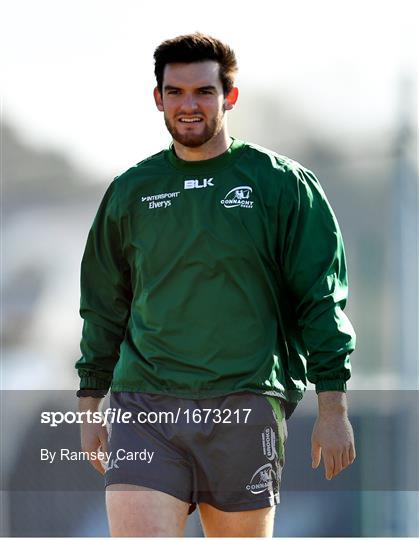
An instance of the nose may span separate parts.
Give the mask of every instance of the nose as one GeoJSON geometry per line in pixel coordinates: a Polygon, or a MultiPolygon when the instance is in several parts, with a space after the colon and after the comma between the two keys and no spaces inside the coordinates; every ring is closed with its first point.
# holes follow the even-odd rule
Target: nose
{"type": "Polygon", "coordinates": [[[193,93],[186,93],[182,102],[182,108],[185,112],[194,111],[197,109],[197,102],[196,98],[193,93]]]}

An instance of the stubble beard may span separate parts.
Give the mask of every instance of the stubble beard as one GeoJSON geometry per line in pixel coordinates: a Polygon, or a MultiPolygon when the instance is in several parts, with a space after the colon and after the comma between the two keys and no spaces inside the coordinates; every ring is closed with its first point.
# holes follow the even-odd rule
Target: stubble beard
{"type": "Polygon", "coordinates": [[[164,120],[167,128],[173,139],[180,144],[186,147],[193,148],[199,147],[207,142],[217,135],[221,130],[223,126],[224,115],[224,111],[222,111],[208,123],[203,120],[205,123],[204,130],[199,133],[180,133],[176,126],[175,121],[173,124],[164,114],[164,120]]]}

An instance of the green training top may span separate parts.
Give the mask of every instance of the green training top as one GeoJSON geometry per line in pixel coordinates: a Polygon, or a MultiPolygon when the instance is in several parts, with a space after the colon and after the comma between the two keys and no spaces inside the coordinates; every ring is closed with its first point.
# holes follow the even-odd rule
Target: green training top
{"type": "Polygon", "coordinates": [[[351,368],[348,356],[356,346],[354,330],[343,311],[347,298],[347,274],[342,236],[334,214],[316,177],[297,162],[256,145],[234,139],[228,150],[217,157],[201,161],[186,161],[176,157],[172,146],[142,161],[115,179],[107,189],[89,233],[81,267],[81,315],[84,320],[80,359],[76,364],[83,388],[110,388],[114,391],[140,391],[197,399],[244,391],[275,395],[295,404],[302,396],[308,380],[316,385],[316,391],[335,390],[345,391],[351,368]]]}

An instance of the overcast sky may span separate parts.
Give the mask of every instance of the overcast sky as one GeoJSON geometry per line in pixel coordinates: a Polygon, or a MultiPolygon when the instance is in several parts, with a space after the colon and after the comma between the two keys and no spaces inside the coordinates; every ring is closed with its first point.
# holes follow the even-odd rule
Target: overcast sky
{"type": "MultiPolygon", "coordinates": [[[[154,84],[152,55],[155,47],[166,38],[197,30],[209,33],[228,42],[236,51],[240,69],[238,83],[241,92],[264,91],[279,100],[285,96],[296,100],[303,114],[331,133],[337,130],[357,134],[371,128],[390,125],[395,115],[401,76],[414,80],[417,75],[418,28],[419,12],[417,0],[380,1],[370,0],[262,0],[247,2],[213,0],[206,2],[184,0],[151,2],[146,0],[0,0],[1,109],[3,120],[13,124],[31,144],[62,149],[83,166],[107,178],[166,146],[169,140],[161,114],[155,110],[152,94],[154,84]]],[[[246,112],[257,117],[257,110],[246,112]]]]}

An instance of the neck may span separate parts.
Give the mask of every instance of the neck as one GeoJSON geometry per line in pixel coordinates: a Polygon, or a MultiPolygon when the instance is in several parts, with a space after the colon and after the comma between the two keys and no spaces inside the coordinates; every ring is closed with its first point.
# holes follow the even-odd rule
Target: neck
{"type": "Polygon", "coordinates": [[[173,140],[173,145],[177,156],[181,159],[188,161],[199,161],[213,158],[225,152],[229,147],[231,143],[231,139],[226,128],[223,128],[217,135],[202,145],[198,147],[193,148],[185,146],[173,140]]]}

